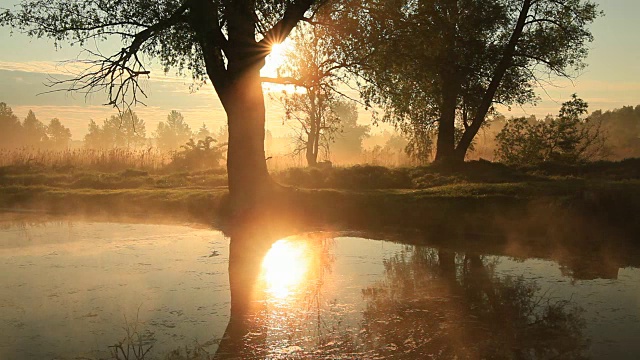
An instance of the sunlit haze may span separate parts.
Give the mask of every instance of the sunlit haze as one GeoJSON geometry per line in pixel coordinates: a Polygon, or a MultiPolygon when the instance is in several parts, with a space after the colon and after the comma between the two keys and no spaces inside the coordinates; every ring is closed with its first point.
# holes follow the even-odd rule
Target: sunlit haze
{"type": "Polygon", "coordinates": [[[0,22],[16,28],[0,27],[0,309],[0,360],[93,359],[400,359],[640,359],[640,20],[640,0],[604,0],[254,1],[247,8],[242,1],[184,0],[0,0],[0,22]]]}

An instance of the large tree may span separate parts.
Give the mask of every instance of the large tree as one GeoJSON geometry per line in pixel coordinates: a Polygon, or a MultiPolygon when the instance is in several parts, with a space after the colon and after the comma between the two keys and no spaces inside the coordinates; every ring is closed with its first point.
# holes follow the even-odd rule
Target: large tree
{"type": "MultiPolygon", "coordinates": [[[[436,160],[451,163],[462,162],[475,136],[496,104],[511,105],[535,102],[535,88],[556,77],[570,77],[585,66],[584,61],[592,35],[587,27],[599,14],[596,6],[591,0],[429,0],[417,2],[409,0],[373,1],[353,0],[361,5],[353,6],[346,12],[351,33],[343,36],[356,42],[362,39],[378,44],[369,59],[367,66],[358,69],[366,84],[362,91],[366,100],[386,109],[385,120],[392,122],[407,132],[421,131],[424,135],[413,140],[430,139],[431,134],[437,133],[436,160]],[[359,19],[357,24],[353,25],[353,18],[359,19]]],[[[357,50],[362,47],[352,46],[350,50],[357,50]]]]}
{"type": "Polygon", "coordinates": [[[264,150],[264,136],[265,110],[260,73],[272,44],[281,42],[320,0],[74,0],[25,0],[13,10],[6,11],[0,15],[0,25],[9,25],[31,36],[52,38],[57,42],[84,43],[111,37],[120,38],[123,43],[121,50],[114,54],[102,56],[98,51],[89,52],[93,66],[68,83],[70,90],[98,91],[107,90],[108,104],[125,108],[139,101],[142,93],[138,80],[150,74],[147,58],[157,59],[164,68],[191,72],[196,81],[209,80],[215,89],[227,114],[230,134],[227,161],[229,187],[232,203],[249,205],[272,183],[267,171],[264,150]]]}

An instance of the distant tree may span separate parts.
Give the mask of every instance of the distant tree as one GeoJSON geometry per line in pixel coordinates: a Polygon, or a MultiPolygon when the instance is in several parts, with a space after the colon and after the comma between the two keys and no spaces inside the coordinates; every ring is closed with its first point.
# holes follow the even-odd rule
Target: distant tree
{"type": "Polygon", "coordinates": [[[218,168],[220,165],[220,161],[224,159],[224,152],[226,145],[217,145],[216,140],[209,136],[203,140],[198,140],[197,142],[191,139],[185,144],[181,146],[181,150],[173,153],[172,166],[187,169],[201,169],[218,168]]]}
{"type": "Polygon", "coordinates": [[[102,126],[98,125],[94,120],[90,120],[88,132],[84,139],[85,147],[92,148],[134,147],[139,146],[144,144],[146,140],[145,136],[146,132],[144,120],[140,119],[132,110],[119,115],[114,115],[104,120],[102,126]]]}
{"type": "Polygon", "coordinates": [[[204,140],[208,137],[212,136],[212,134],[209,130],[205,123],[204,122],[200,128],[199,128],[197,133],[195,135],[195,140],[204,140]]]}
{"type": "Polygon", "coordinates": [[[382,119],[395,124],[406,133],[416,133],[411,142],[426,141],[415,145],[428,150],[432,133],[436,135],[436,161],[454,163],[463,161],[476,135],[496,104],[510,105],[535,102],[534,86],[548,82],[549,77],[572,77],[572,71],[582,69],[592,36],[587,26],[599,15],[596,4],[589,0],[446,0],[369,2],[365,0],[352,0],[349,7],[344,5],[345,33],[342,37],[353,40],[343,53],[361,56],[359,52],[368,52],[367,65],[355,68],[365,81],[360,91],[367,102],[381,106],[385,111],[382,119]],[[374,53],[361,43],[376,43],[374,53]]]}
{"type": "Polygon", "coordinates": [[[324,158],[328,158],[329,152],[329,147],[338,129],[339,119],[333,111],[330,102],[333,101],[329,97],[327,93],[318,92],[312,89],[304,93],[294,93],[281,97],[281,101],[285,110],[285,119],[290,122],[293,122],[292,128],[295,129],[293,155],[304,154],[308,166],[315,166],[318,162],[318,158],[322,151],[324,158]]]}
{"type": "Polygon", "coordinates": [[[59,119],[53,118],[49,123],[46,128],[46,132],[48,136],[48,147],[58,150],[69,148],[68,147],[71,137],[71,133],[70,129],[66,127],[61,123],[59,119]]]}
{"type": "Polygon", "coordinates": [[[214,138],[218,144],[228,144],[229,138],[229,129],[228,125],[224,124],[226,125],[221,126],[218,131],[217,134],[215,134],[214,138]]]}
{"type": "Polygon", "coordinates": [[[612,159],[619,160],[634,157],[640,157],[640,104],[634,108],[633,106],[627,106],[609,111],[603,112],[600,110],[594,112],[588,117],[593,121],[597,121],[602,122],[602,127],[607,136],[606,145],[609,155],[612,159]]]}
{"type": "Polygon", "coordinates": [[[27,117],[23,120],[22,125],[23,130],[22,133],[22,143],[27,146],[34,147],[38,147],[42,145],[47,141],[47,135],[46,126],[38,119],[33,111],[29,110],[27,117]]]}
{"type": "Polygon", "coordinates": [[[99,126],[92,118],[88,125],[88,132],[84,138],[84,146],[87,148],[98,149],[102,149],[112,147],[110,143],[104,133],[103,127],[99,126]]]}
{"type": "Polygon", "coordinates": [[[22,131],[22,126],[17,116],[13,112],[11,108],[4,102],[0,102],[0,148],[13,148],[21,145],[22,131]]]}
{"type": "Polygon", "coordinates": [[[296,132],[294,154],[304,154],[308,165],[315,166],[322,151],[324,158],[328,158],[330,151],[330,146],[339,130],[339,117],[334,110],[338,103],[344,96],[338,88],[338,84],[346,80],[344,68],[348,66],[342,63],[335,50],[336,44],[336,38],[331,35],[335,25],[331,14],[334,7],[328,6],[315,15],[316,21],[313,25],[307,24],[299,26],[295,33],[291,35],[292,47],[286,52],[287,62],[278,71],[280,78],[275,80],[294,85],[303,89],[290,93],[284,92],[280,99],[285,111],[285,119],[293,122],[296,132]]]}
{"type": "MultiPolygon", "coordinates": [[[[393,158],[391,161],[393,165],[407,165],[411,163],[413,159],[408,155],[412,154],[406,149],[409,144],[409,141],[403,136],[399,133],[393,132],[384,144],[383,148],[383,152],[389,153],[393,158]]],[[[420,165],[421,161],[418,161],[416,163],[420,165]]],[[[419,160],[423,160],[422,156],[419,160]]]]}
{"type": "Polygon", "coordinates": [[[574,94],[571,100],[563,103],[557,118],[549,117],[543,121],[539,121],[523,118],[512,119],[507,122],[502,130],[496,137],[497,144],[496,157],[504,163],[518,165],[535,164],[547,161],[570,163],[582,162],[602,157],[604,148],[604,138],[599,121],[581,118],[587,113],[588,104],[574,94]]]}
{"type": "Polygon", "coordinates": [[[363,140],[369,137],[370,126],[357,124],[358,114],[358,110],[356,104],[351,101],[338,100],[332,104],[332,109],[339,121],[339,131],[336,133],[334,142],[331,146],[331,152],[332,158],[342,159],[347,161],[356,159],[362,154],[362,146],[363,140]]]}
{"type": "Polygon", "coordinates": [[[175,150],[192,138],[193,134],[189,125],[185,122],[182,114],[178,111],[172,110],[167,117],[166,123],[162,121],[158,123],[155,134],[158,148],[166,151],[175,150]]]}

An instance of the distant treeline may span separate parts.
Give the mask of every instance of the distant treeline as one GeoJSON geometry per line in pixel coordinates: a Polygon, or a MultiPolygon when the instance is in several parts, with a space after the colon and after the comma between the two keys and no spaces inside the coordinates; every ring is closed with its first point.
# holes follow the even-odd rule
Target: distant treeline
{"type": "MultiPolygon", "coordinates": [[[[478,134],[468,155],[468,159],[480,158],[520,165],[535,162],[560,159],[581,160],[619,160],[627,158],[640,157],[640,105],[606,111],[598,110],[585,117],[587,104],[575,96],[568,104],[574,104],[560,111],[575,112],[571,115],[547,116],[544,120],[533,117],[508,119],[502,115],[494,116],[478,134]],[[590,148],[584,147],[587,142],[590,148]]],[[[216,163],[224,158],[224,147],[228,138],[228,130],[224,126],[216,132],[211,132],[204,123],[197,131],[192,130],[180,112],[174,110],[169,113],[165,121],[159,122],[154,132],[148,138],[145,121],[134,112],[113,115],[99,123],[91,119],[83,143],[84,149],[103,150],[120,148],[137,149],[157,148],[160,152],[174,152],[174,160],[188,165],[193,157],[200,158],[209,154],[215,154],[216,163]]],[[[342,132],[335,136],[330,158],[333,162],[350,164],[361,163],[389,166],[416,164],[415,147],[411,149],[409,140],[397,133],[386,132],[381,135],[371,136],[368,128],[351,121],[344,124],[342,132]],[[362,143],[367,138],[378,138],[377,145],[367,149],[362,143]]],[[[71,132],[56,117],[46,124],[39,120],[33,111],[29,111],[25,119],[19,119],[8,105],[0,102],[0,148],[6,149],[25,148],[52,150],[64,150],[70,146],[71,132]]],[[[285,157],[287,138],[274,138],[267,130],[265,146],[268,156],[285,157]]],[[[432,155],[421,158],[433,159],[432,155]]]]}
{"type": "MultiPolygon", "coordinates": [[[[90,149],[137,148],[154,146],[163,151],[179,150],[193,139],[195,143],[205,140],[210,137],[216,142],[225,142],[228,137],[226,127],[215,134],[210,131],[204,123],[197,131],[192,131],[181,113],[176,111],[170,111],[166,121],[159,122],[155,132],[148,139],[145,121],[132,111],[128,111],[121,114],[112,115],[100,124],[93,120],[89,120],[88,131],[83,140],[83,147],[90,149]]],[[[59,119],[55,118],[50,120],[49,124],[45,124],[37,118],[35,113],[29,109],[27,117],[21,120],[6,103],[0,102],[0,148],[8,149],[19,148],[31,148],[61,150],[69,147],[72,135],[69,129],[63,125],[59,119]]]]}
{"type": "Polygon", "coordinates": [[[46,125],[37,118],[34,112],[30,110],[26,118],[21,121],[4,102],[0,102],[0,148],[32,147],[33,148],[44,148],[56,150],[67,149],[71,138],[71,133],[69,129],[61,124],[60,120],[56,118],[51,119],[46,125]]]}

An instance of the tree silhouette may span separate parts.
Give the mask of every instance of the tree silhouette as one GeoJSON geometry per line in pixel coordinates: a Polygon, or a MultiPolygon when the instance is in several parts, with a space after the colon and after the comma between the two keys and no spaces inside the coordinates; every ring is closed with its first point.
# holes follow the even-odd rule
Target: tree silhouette
{"type": "Polygon", "coordinates": [[[95,121],[90,120],[88,132],[85,136],[84,140],[85,146],[89,148],[104,149],[118,147],[135,147],[143,145],[146,140],[146,129],[144,120],[140,119],[135,112],[129,111],[124,113],[112,116],[104,120],[102,126],[98,125],[95,121]]]}
{"type": "Polygon", "coordinates": [[[21,145],[20,140],[22,136],[22,126],[17,116],[13,112],[11,108],[4,102],[0,102],[0,147],[5,148],[13,148],[21,145]]]}
{"type": "Polygon", "coordinates": [[[335,140],[331,149],[331,158],[346,161],[358,159],[362,152],[362,146],[363,140],[369,136],[370,127],[365,125],[357,125],[358,113],[357,105],[353,102],[347,101],[338,101],[333,106],[333,110],[340,120],[339,131],[335,136],[335,140]]]}
{"type": "Polygon", "coordinates": [[[104,55],[98,50],[85,50],[87,69],[71,80],[62,79],[56,85],[67,85],[66,89],[90,93],[107,92],[107,104],[126,110],[131,105],[140,102],[144,92],[139,82],[151,74],[146,59],[156,59],[164,68],[190,72],[196,82],[210,81],[217,93],[227,114],[230,135],[227,160],[229,187],[232,202],[241,208],[251,207],[263,191],[270,189],[272,182],[267,171],[264,151],[265,109],[260,77],[260,71],[273,44],[283,41],[297,24],[313,11],[312,6],[321,2],[312,0],[257,1],[249,0],[165,0],[159,1],[137,0],[25,0],[13,10],[7,10],[0,15],[0,25],[8,25],[31,36],[53,38],[57,43],[68,42],[82,45],[112,37],[123,41],[121,49],[114,54],[104,55]]]}
{"type": "Polygon", "coordinates": [[[545,121],[538,121],[533,118],[517,118],[507,121],[504,127],[496,136],[497,145],[496,156],[502,162],[515,165],[536,164],[547,161],[570,163],[582,162],[603,157],[605,139],[601,130],[601,123],[598,119],[582,118],[587,112],[588,104],[574,94],[571,100],[563,103],[558,116],[554,118],[549,116],[545,121]]]}
{"type": "Polygon", "coordinates": [[[62,150],[67,148],[69,144],[71,137],[71,133],[70,129],[61,124],[60,119],[54,118],[49,123],[46,127],[46,132],[48,136],[48,146],[53,149],[58,150],[62,150]]]}
{"type": "Polygon", "coordinates": [[[29,110],[27,117],[23,120],[22,125],[23,130],[22,133],[22,144],[31,147],[38,147],[47,140],[47,135],[46,126],[38,119],[33,111],[29,110]]]}
{"type": "MultiPolygon", "coordinates": [[[[345,38],[377,44],[376,49],[367,59],[367,65],[356,69],[366,82],[361,91],[367,102],[380,105],[386,110],[383,120],[393,122],[406,132],[437,133],[436,161],[453,163],[462,162],[475,136],[497,104],[508,105],[535,102],[534,87],[546,84],[555,77],[573,77],[573,71],[582,69],[592,35],[587,27],[599,14],[595,4],[588,0],[449,0],[369,2],[365,0],[356,0],[344,17],[357,19],[358,24],[345,28],[345,38]]],[[[351,45],[348,49],[356,52],[363,47],[351,45]]],[[[429,136],[418,136],[413,141],[421,141],[429,136]]]]}

